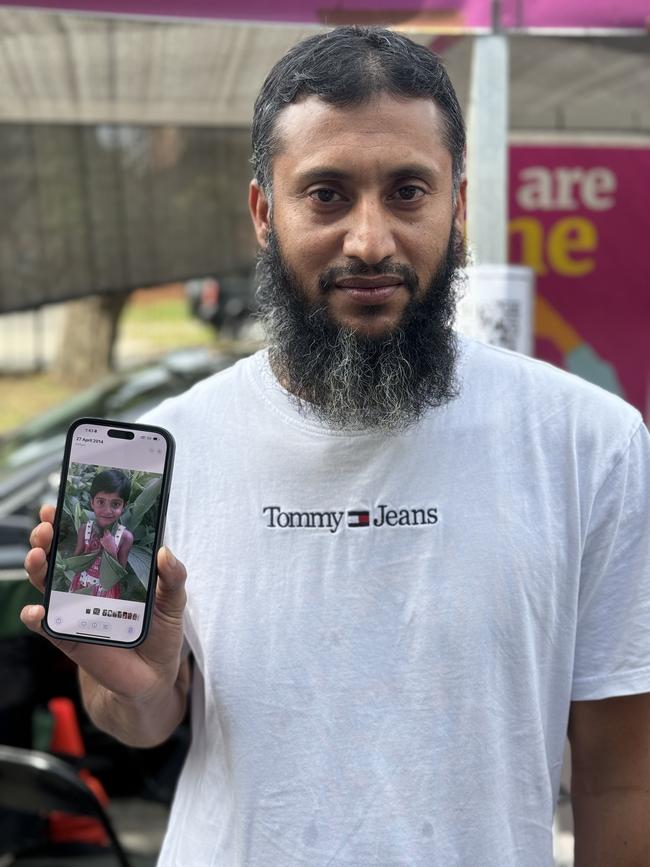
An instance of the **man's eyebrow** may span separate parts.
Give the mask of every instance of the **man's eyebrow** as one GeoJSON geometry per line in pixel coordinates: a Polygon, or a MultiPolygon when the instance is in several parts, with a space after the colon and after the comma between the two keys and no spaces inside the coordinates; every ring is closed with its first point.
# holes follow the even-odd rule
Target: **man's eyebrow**
{"type": "Polygon", "coordinates": [[[439,182],[441,172],[434,167],[416,163],[401,165],[389,173],[389,177],[393,180],[416,178],[421,179],[433,186],[439,182]]]}
{"type": "MultiPolygon", "coordinates": [[[[422,164],[413,163],[398,166],[387,173],[387,178],[393,181],[405,178],[419,178],[433,186],[438,182],[440,174],[436,169],[422,164]]],[[[306,185],[324,180],[345,181],[353,178],[354,173],[330,166],[325,165],[308,169],[298,174],[297,183],[306,185]]]]}
{"type": "Polygon", "coordinates": [[[319,166],[300,172],[297,177],[297,181],[302,184],[308,184],[326,179],[331,180],[348,180],[352,175],[348,172],[333,167],[325,166],[319,166]]]}

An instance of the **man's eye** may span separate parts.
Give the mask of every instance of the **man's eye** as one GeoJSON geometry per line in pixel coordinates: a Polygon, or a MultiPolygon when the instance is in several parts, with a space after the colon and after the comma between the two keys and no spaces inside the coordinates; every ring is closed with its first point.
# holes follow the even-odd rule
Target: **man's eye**
{"type": "Polygon", "coordinates": [[[424,191],[420,187],[413,185],[406,185],[398,189],[396,195],[402,201],[412,201],[420,198],[424,195],[424,191]]]}
{"type": "Polygon", "coordinates": [[[334,190],[327,188],[320,188],[312,191],[309,195],[319,203],[327,204],[337,200],[335,197],[341,197],[334,190]]]}

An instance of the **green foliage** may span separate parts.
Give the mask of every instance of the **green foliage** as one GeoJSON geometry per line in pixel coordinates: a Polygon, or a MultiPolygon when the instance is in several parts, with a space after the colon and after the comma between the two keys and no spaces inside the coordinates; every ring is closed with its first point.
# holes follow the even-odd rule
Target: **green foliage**
{"type": "Polygon", "coordinates": [[[148,585],[151,559],[151,548],[143,547],[134,544],[131,550],[128,561],[131,568],[146,591],[148,585]]]}
{"type": "Polygon", "coordinates": [[[74,575],[74,569],[67,566],[67,560],[62,557],[60,550],[56,553],[55,570],[53,580],[53,589],[58,591],[67,592],[74,575]]]}
{"type": "MultiPolygon", "coordinates": [[[[162,476],[156,476],[140,486],[140,491],[136,498],[127,508],[123,514],[121,520],[133,533],[139,527],[154,505],[157,505],[159,501],[162,483],[162,476]]],[[[152,514],[153,521],[151,528],[154,526],[157,515],[157,507],[152,514]]]]}
{"type": "Polygon", "coordinates": [[[101,585],[104,590],[109,590],[117,583],[124,578],[127,573],[128,569],[121,566],[121,564],[104,549],[101,555],[99,580],[101,585]]]}
{"type": "Polygon", "coordinates": [[[78,572],[88,568],[93,562],[97,555],[96,551],[90,553],[67,557],[61,561],[63,568],[66,573],[70,572],[72,576],[78,572]]]}

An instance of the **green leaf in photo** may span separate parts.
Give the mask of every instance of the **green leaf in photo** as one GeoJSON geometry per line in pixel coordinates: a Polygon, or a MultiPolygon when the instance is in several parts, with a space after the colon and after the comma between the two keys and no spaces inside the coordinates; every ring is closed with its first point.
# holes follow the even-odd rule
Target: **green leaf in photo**
{"type": "Polygon", "coordinates": [[[122,521],[132,532],[140,525],[144,517],[151,507],[155,505],[159,500],[162,484],[162,477],[158,476],[150,481],[125,512],[122,521]]]}
{"type": "Polygon", "coordinates": [[[72,577],[65,572],[56,570],[54,575],[52,585],[52,590],[63,592],[68,592],[70,587],[72,577]]]}
{"type": "Polygon", "coordinates": [[[151,548],[147,549],[139,546],[134,545],[129,554],[128,563],[142,585],[146,588],[148,587],[151,562],[151,548]]]}
{"type": "Polygon", "coordinates": [[[147,591],[133,572],[134,571],[130,571],[121,586],[123,593],[122,598],[125,599],[136,602],[145,602],[147,597],[147,591]]]}
{"type": "Polygon", "coordinates": [[[100,572],[99,579],[102,589],[107,590],[112,589],[119,581],[125,577],[127,570],[113,557],[104,550],[100,562],[100,572]]]}
{"type": "Polygon", "coordinates": [[[98,556],[98,551],[88,553],[61,559],[61,568],[66,571],[71,570],[75,573],[82,571],[90,566],[98,556]]]}
{"type": "Polygon", "coordinates": [[[148,525],[147,522],[143,522],[135,529],[134,536],[134,541],[139,547],[151,550],[155,539],[155,531],[153,525],[148,525]]]}
{"type": "Polygon", "coordinates": [[[86,515],[85,511],[81,506],[78,499],[75,504],[74,513],[74,523],[75,529],[78,533],[80,526],[86,521],[86,515]]]}

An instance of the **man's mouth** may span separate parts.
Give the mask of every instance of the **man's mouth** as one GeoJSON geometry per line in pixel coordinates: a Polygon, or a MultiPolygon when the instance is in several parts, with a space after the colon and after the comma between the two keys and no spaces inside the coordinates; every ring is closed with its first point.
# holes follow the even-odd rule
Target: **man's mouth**
{"type": "Polygon", "coordinates": [[[335,289],[345,292],[348,297],[365,304],[377,304],[382,303],[390,298],[404,285],[402,278],[394,275],[385,275],[377,277],[364,277],[360,276],[344,278],[336,281],[335,289]]]}

